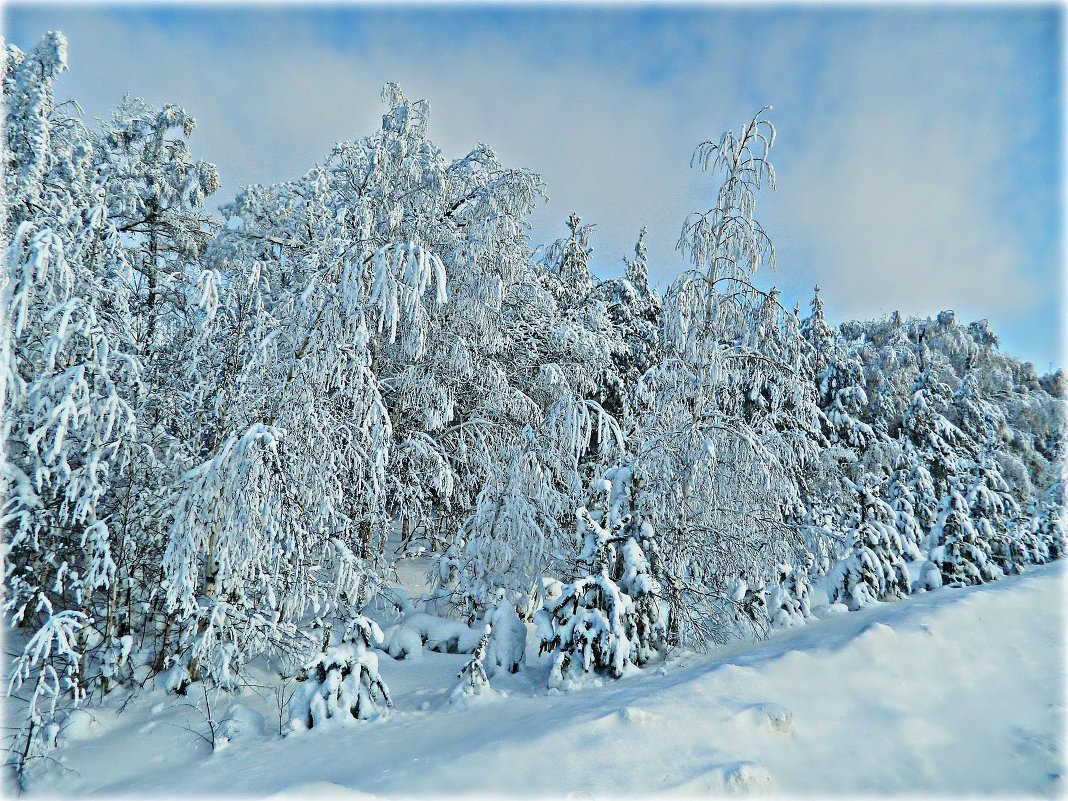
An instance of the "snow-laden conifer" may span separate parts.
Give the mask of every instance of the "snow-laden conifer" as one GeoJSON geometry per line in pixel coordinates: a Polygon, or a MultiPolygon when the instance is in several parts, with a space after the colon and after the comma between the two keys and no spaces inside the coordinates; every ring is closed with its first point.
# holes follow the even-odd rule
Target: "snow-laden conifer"
{"type": "Polygon", "coordinates": [[[859,609],[877,601],[897,599],[907,596],[911,590],[910,578],[904,559],[901,539],[895,524],[895,512],[878,496],[874,481],[870,478],[859,488],[862,509],[860,522],[851,534],[851,546],[845,557],[832,572],[829,596],[831,601],[844,603],[852,609],[859,609]]]}
{"type": "Polygon", "coordinates": [[[382,631],[374,621],[357,615],[349,622],[336,646],[326,642],[322,651],[304,668],[304,685],[289,703],[289,731],[298,732],[313,728],[323,728],[343,726],[354,721],[376,717],[392,705],[390,694],[378,671],[378,657],[373,649],[382,643],[382,631]]]}

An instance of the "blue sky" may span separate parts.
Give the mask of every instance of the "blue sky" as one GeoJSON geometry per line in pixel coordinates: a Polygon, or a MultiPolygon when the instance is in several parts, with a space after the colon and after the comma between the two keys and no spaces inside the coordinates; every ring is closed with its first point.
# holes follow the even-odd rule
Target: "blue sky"
{"type": "Polygon", "coordinates": [[[431,102],[431,135],[453,157],[484,140],[510,164],[540,172],[551,196],[532,216],[534,243],[560,237],[570,210],[596,225],[594,267],[602,275],[616,274],[641,225],[646,225],[654,279],[664,285],[685,265],[675,246],[686,213],[709,206],[715,180],[688,166],[694,145],[744,121],[767,103],[780,135],[774,154],[780,189],[761,197],[758,213],[778,247],[778,273],[762,278],[805,308],[818,282],[835,320],[900,311],[924,314],[951,307],[965,320],[988,317],[1003,339],[1003,350],[1033,361],[1040,370],[1062,365],[1062,10],[1056,6],[555,6],[130,6],[6,5],[5,37],[21,47],[31,46],[46,29],[62,29],[70,39],[70,67],[59,92],[77,99],[90,116],[102,116],[128,92],[154,102],[179,102],[199,118],[193,152],[220,165],[224,201],[243,184],[293,178],[327,154],[333,142],[369,133],[381,117],[378,91],[387,80],[431,102]]]}

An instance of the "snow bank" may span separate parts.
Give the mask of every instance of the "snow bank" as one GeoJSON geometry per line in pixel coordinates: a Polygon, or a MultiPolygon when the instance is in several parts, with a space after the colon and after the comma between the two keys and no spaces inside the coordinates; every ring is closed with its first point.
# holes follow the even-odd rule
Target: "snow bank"
{"type": "Polygon", "coordinates": [[[805,796],[900,794],[967,796],[973,794],[1054,795],[1063,793],[1063,564],[1053,564],[986,586],[938,591],[848,614],[829,616],[755,645],[734,644],[707,655],[676,657],[660,669],[580,691],[546,696],[537,689],[549,666],[542,658],[517,675],[502,673],[509,697],[463,709],[418,711],[430,691],[441,697],[455,681],[460,656],[429,653],[419,662],[385,660],[390,684],[404,685],[394,716],[358,727],[293,739],[234,740],[225,750],[205,755],[173,728],[158,727],[149,741],[133,725],[112,729],[96,740],[74,743],[56,751],[70,772],[55,770],[35,788],[38,792],[157,795],[301,794],[310,789],[390,795],[627,795],[659,793],[694,795],[768,791],[805,796]],[[119,753],[136,741],[139,760],[100,760],[101,753],[119,753]],[[433,690],[398,679],[402,674],[436,684],[433,690]]]}

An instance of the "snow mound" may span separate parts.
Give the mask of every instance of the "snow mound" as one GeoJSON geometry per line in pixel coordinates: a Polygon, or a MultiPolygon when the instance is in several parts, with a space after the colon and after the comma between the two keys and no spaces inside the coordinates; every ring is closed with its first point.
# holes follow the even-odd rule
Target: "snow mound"
{"type": "Polygon", "coordinates": [[[771,731],[789,734],[793,732],[793,712],[780,704],[772,703],[760,703],[749,706],[738,715],[738,719],[750,725],[771,731]]]}
{"type": "Polygon", "coordinates": [[[752,761],[739,761],[722,764],[711,764],[701,769],[690,779],[672,788],[668,794],[689,797],[713,795],[718,796],[727,796],[751,794],[765,794],[773,790],[774,782],[771,775],[763,765],[752,761]]]}
{"type": "Polygon", "coordinates": [[[296,784],[266,797],[272,799],[319,799],[325,798],[348,799],[363,799],[367,801],[380,798],[379,796],[351,789],[342,785],[325,781],[314,781],[296,784]]]}
{"type": "Polygon", "coordinates": [[[267,732],[266,718],[260,713],[242,704],[233,704],[224,715],[219,725],[216,736],[216,748],[220,748],[233,741],[245,739],[256,739],[265,736],[267,732]]]}

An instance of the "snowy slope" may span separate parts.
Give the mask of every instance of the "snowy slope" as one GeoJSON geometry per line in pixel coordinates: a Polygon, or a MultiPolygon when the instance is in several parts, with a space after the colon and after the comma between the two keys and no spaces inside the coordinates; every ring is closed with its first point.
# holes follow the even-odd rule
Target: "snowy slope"
{"type": "MultiPolygon", "coordinates": [[[[383,672],[398,705],[388,719],[357,724],[344,730],[281,739],[275,734],[237,741],[214,753],[183,725],[203,732],[203,718],[160,694],[121,715],[98,713],[97,737],[70,743],[57,753],[68,771],[48,770],[32,787],[39,792],[123,794],[290,794],[316,796],[357,792],[377,795],[477,793],[562,796],[572,793],[615,796],[666,792],[691,795],[751,790],[805,795],[894,793],[1055,795],[1063,792],[1063,564],[1057,563],[981,588],[943,590],[855,613],[833,615],[760,644],[735,645],[703,656],[689,655],[614,682],[562,694],[544,695],[545,661],[529,657],[527,671],[493,680],[510,696],[468,709],[440,708],[465,656],[428,653],[420,662],[397,662],[382,655],[383,672]]],[[[278,726],[269,691],[251,688],[240,700],[265,714],[267,729],[278,726]]]]}

